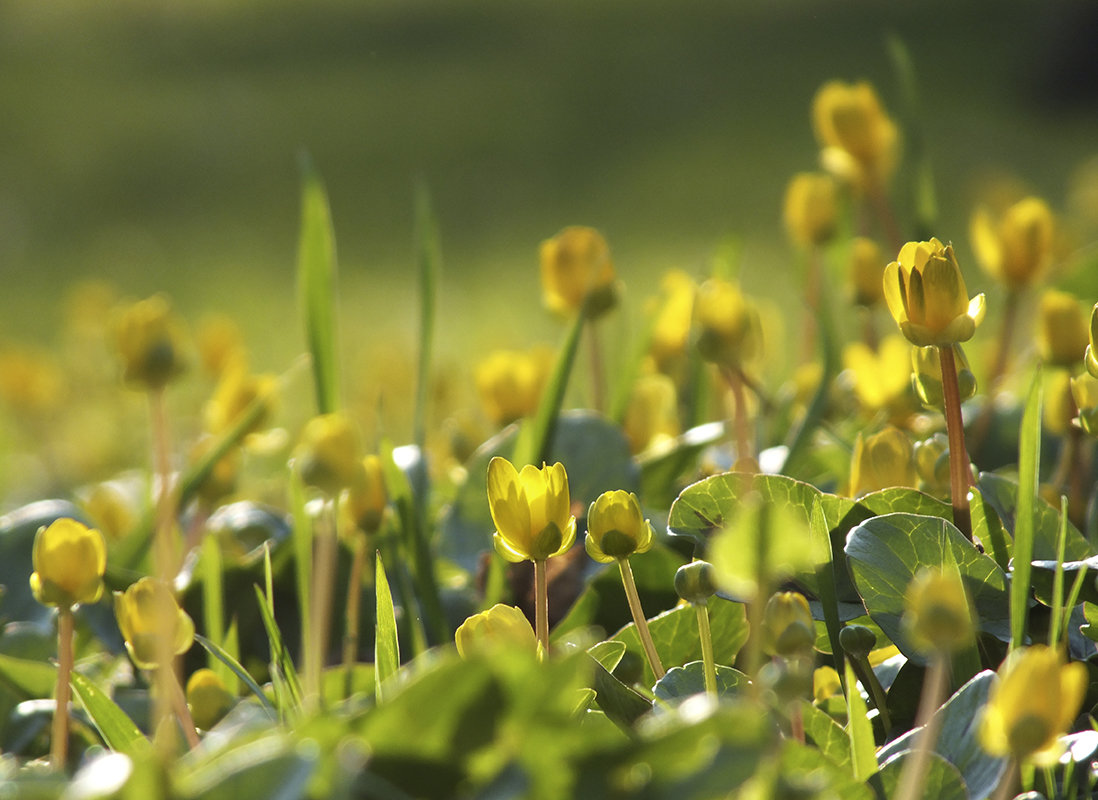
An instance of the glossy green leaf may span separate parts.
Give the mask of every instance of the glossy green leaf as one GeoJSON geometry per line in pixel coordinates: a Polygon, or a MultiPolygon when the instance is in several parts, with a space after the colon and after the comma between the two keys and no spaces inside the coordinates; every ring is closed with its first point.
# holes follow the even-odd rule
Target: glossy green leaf
{"type": "MultiPolygon", "coordinates": [[[[981,473],[977,486],[985,502],[993,508],[1008,532],[1013,531],[1017,524],[1019,488],[1016,482],[1006,477],[993,473],[981,473]]],[[[1057,542],[1060,524],[1058,510],[1038,495],[1033,501],[1033,560],[1055,560],[1057,553],[1057,542]]],[[[1065,560],[1070,561],[1084,560],[1097,554],[1094,548],[1069,520],[1065,544],[1065,560]]]]}
{"type": "Polygon", "coordinates": [[[627,686],[599,664],[594,671],[593,687],[596,692],[596,703],[608,718],[623,728],[631,728],[641,716],[652,710],[652,704],[635,690],[627,686]]]}
{"type": "Polygon", "coordinates": [[[376,626],[374,660],[375,694],[378,702],[383,701],[385,694],[384,684],[398,672],[400,664],[399,644],[394,606],[382,558],[379,553],[376,559],[375,593],[376,597],[376,626]]]}
{"type": "Polygon", "coordinates": [[[865,781],[877,772],[876,748],[872,726],[868,718],[866,702],[859,691],[855,690],[857,682],[849,661],[844,664],[845,674],[845,683],[850,689],[846,692],[848,721],[846,729],[850,744],[852,770],[854,778],[859,781],[865,781]]]}
{"type": "Polygon", "coordinates": [[[657,450],[638,454],[637,461],[641,467],[640,495],[646,505],[662,509],[670,507],[678,495],[676,486],[683,475],[691,471],[705,449],[715,444],[725,437],[728,428],[724,422],[708,422],[690,429],[657,450]]]}
{"type": "MultiPolygon", "coordinates": [[[[937,753],[931,753],[925,774],[922,794],[916,800],[969,800],[970,796],[962,776],[956,767],[937,753]]],[[[906,751],[884,764],[880,770],[880,778],[887,797],[897,797],[902,785],[901,781],[906,760],[914,756],[911,751],[906,751]]]]}
{"type": "MultiPolygon", "coordinates": [[[[677,705],[689,697],[706,693],[704,670],[704,662],[694,661],[668,669],[664,677],[656,683],[653,692],[657,699],[672,706],[677,705]]],[[[750,680],[747,675],[731,667],[716,666],[717,688],[718,697],[730,697],[745,691],[750,684],[750,680]]]]}
{"type": "MultiPolygon", "coordinates": [[[[679,666],[702,658],[696,614],[693,607],[684,604],[649,619],[649,626],[654,644],[665,667],[679,666]]],[[[731,664],[741,647],[746,643],[748,632],[746,613],[742,604],[713,597],[708,604],[715,662],[720,665],[731,664]]],[[[625,643],[629,651],[643,659],[643,650],[634,624],[630,623],[610,638],[625,643]]],[[[644,664],[644,684],[650,687],[655,683],[655,677],[645,659],[644,664]]]]}
{"type": "Polygon", "coordinates": [[[619,664],[627,649],[624,642],[608,640],[596,644],[587,649],[588,654],[593,658],[605,669],[612,672],[615,667],[619,664]]]}
{"type": "Polygon", "coordinates": [[[827,713],[807,700],[801,700],[800,705],[803,724],[807,739],[835,765],[850,769],[852,761],[851,741],[843,727],[827,713]]]}
{"type": "Polygon", "coordinates": [[[840,662],[843,657],[839,636],[841,625],[841,614],[838,602],[833,558],[826,518],[823,512],[822,505],[817,499],[813,504],[809,522],[817,590],[828,636],[828,651],[836,655],[836,663],[840,662]]]}
{"type": "Polygon", "coordinates": [[[108,747],[133,758],[144,758],[150,755],[151,747],[148,741],[133,722],[120,707],[89,680],[77,672],[72,672],[70,681],[74,694],[79,700],[108,747]]]}

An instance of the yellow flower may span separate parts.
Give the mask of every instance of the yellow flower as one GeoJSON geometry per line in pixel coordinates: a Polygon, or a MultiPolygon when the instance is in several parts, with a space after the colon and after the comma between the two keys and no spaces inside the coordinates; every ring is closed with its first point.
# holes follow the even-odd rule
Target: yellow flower
{"type": "Polygon", "coordinates": [[[840,81],[830,81],[820,88],[813,99],[812,113],[815,135],[822,149],[821,160],[827,169],[850,183],[861,186],[886,181],[895,166],[899,139],[896,125],[882,108],[875,91],[869,83],[848,84],[840,81]]]}
{"type": "Polygon", "coordinates": [[[192,646],[195,632],[192,619],[179,606],[169,586],[163,582],[149,577],[144,577],[126,589],[124,593],[114,592],[115,615],[127,649],[134,663],[141,669],[153,669],[160,665],[158,660],[162,641],[166,639],[167,650],[174,655],[182,654],[192,646]]]}
{"type": "Polygon", "coordinates": [[[850,495],[856,498],[872,492],[892,487],[914,487],[916,476],[912,443],[906,434],[898,428],[888,426],[878,433],[867,437],[858,434],[855,443],[851,469],[850,495]]]}
{"type": "Polygon", "coordinates": [[[106,559],[106,542],[99,531],[70,518],[61,518],[38,530],[33,544],[32,559],[34,571],[30,577],[30,585],[35,598],[40,604],[68,608],[78,604],[96,602],[102,594],[106,559]]]}
{"type": "Polygon", "coordinates": [[[1088,345],[1088,324],[1080,305],[1072,294],[1055,290],[1047,290],[1042,295],[1039,306],[1036,335],[1039,354],[1045,363],[1055,366],[1071,368],[1084,359],[1088,345]]]}
{"type": "Polygon", "coordinates": [[[785,657],[792,657],[806,654],[812,651],[815,641],[815,627],[807,601],[803,595],[795,592],[777,592],[768,599],[764,612],[763,625],[764,647],[769,653],[785,657]]]}
{"type": "Polygon", "coordinates": [[[80,505],[103,534],[111,541],[118,541],[130,532],[138,520],[139,511],[137,499],[124,490],[122,483],[113,481],[98,484],[80,491],[80,505]]]}
{"type": "Polygon", "coordinates": [[[488,467],[487,491],[491,515],[496,528],[494,543],[497,551],[508,561],[517,562],[525,560],[540,561],[562,554],[570,548],[575,538],[575,517],[571,515],[567,473],[561,463],[539,468],[530,465],[524,466],[520,473],[506,458],[494,457],[488,467]]]}
{"type": "Polygon", "coordinates": [[[853,342],[844,347],[842,354],[844,369],[848,370],[853,380],[854,392],[861,406],[871,414],[887,408],[898,418],[906,416],[913,404],[910,399],[911,375],[909,356],[910,346],[902,336],[894,335],[883,338],[876,353],[863,342],[853,342]]]}
{"type": "Polygon", "coordinates": [[[317,488],[333,497],[337,497],[342,489],[350,487],[358,479],[362,466],[358,452],[357,438],[349,420],[340,413],[315,416],[306,424],[295,452],[295,458],[304,483],[317,488]]]}
{"type": "Polygon", "coordinates": [[[841,681],[837,672],[833,667],[825,665],[814,670],[813,677],[813,702],[818,705],[824,702],[841,691],[841,681]]]}
{"type": "MultiPolygon", "coordinates": [[[[944,411],[944,400],[940,354],[938,347],[911,347],[912,382],[920,401],[926,409],[944,411]]],[[[974,396],[976,391],[976,380],[963,349],[958,343],[952,346],[960,399],[964,401],[974,396]]]]}
{"type": "Polygon", "coordinates": [[[726,367],[738,368],[757,354],[761,337],[761,323],[757,312],[740,290],[736,284],[717,278],[710,278],[701,285],[695,298],[694,313],[700,328],[698,347],[704,359],[726,367]]]}
{"type": "Polygon", "coordinates": [[[623,428],[632,453],[638,453],[678,435],[680,427],[678,417],[678,401],[674,380],[661,373],[653,373],[639,377],[632,392],[623,422],[623,428]]]}
{"type": "Polygon", "coordinates": [[[591,227],[571,226],[565,228],[553,238],[543,241],[540,247],[541,278],[545,304],[552,312],[567,314],[580,310],[586,303],[589,316],[594,317],[612,308],[616,302],[615,273],[608,246],[603,236],[591,227]]]}
{"type": "Polygon", "coordinates": [[[374,532],[379,528],[388,503],[388,498],[381,459],[376,454],[369,454],[362,460],[363,468],[357,481],[351,486],[345,498],[346,507],[355,525],[360,529],[367,532],[374,532]]]}
{"type": "Polygon", "coordinates": [[[885,268],[883,285],[886,300],[890,311],[905,337],[914,344],[921,346],[955,344],[970,339],[985,313],[984,295],[980,294],[970,299],[952,248],[932,238],[929,242],[909,242],[902,247],[896,260],[885,268]]]}
{"type": "Polygon", "coordinates": [[[1059,741],[1079,712],[1088,684],[1087,669],[1081,662],[1064,663],[1060,654],[1043,644],[1014,650],[998,669],[999,682],[992,687],[979,729],[979,739],[985,750],[995,756],[1011,756],[1021,761],[1043,766],[1054,765],[1062,750],[1059,741]]]}
{"type": "Polygon", "coordinates": [[[661,279],[661,295],[662,302],[657,311],[649,345],[650,354],[662,368],[685,351],[691,330],[694,300],[697,289],[694,279],[683,270],[669,270],[661,279]]]}
{"type": "Polygon", "coordinates": [[[852,240],[850,264],[850,279],[853,290],[854,301],[858,306],[875,307],[884,301],[883,278],[885,263],[880,247],[874,240],[864,237],[857,237],[852,240]]]}
{"type": "Polygon", "coordinates": [[[783,217],[786,230],[795,243],[804,247],[824,244],[834,235],[838,219],[837,187],[833,178],[826,174],[805,172],[795,175],[787,186],[784,202],[783,217]]]}
{"type": "Polygon", "coordinates": [[[516,607],[496,603],[492,608],[471,616],[465,620],[455,633],[455,641],[460,657],[467,658],[475,652],[491,652],[492,650],[513,649],[535,653],[537,649],[537,640],[531,624],[521,610],[516,607]]]}
{"type": "Polygon", "coordinates": [[[212,315],[200,321],[197,331],[196,340],[200,360],[204,369],[212,376],[220,376],[225,368],[246,359],[246,355],[241,332],[235,320],[226,315],[212,315]]]}
{"type": "Polygon", "coordinates": [[[123,366],[123,379],[128,383],[151,389],[159,389],[183,371],[185,366],[182,324],[171,311],[167,299],[162,295],[155,295],[131,305],[120,312],[115,320],[115,341],[123,366]]]}
{"type": "Polygon", "coordinates": [[[532,416],[536,412],[543,389],[551,372],[555,355],[550,347],[536,347],[529,351],[495,351],[486,359],[478,364],[475,373],[476,386],[486,415],[496,424],[502,426],[524,417],[532,416]]]}
{"type": "Polygon", "coordinates": [[[47,414],[62,406],[67,394],[66,381],[61,367],[53,356],[46,351],[18,346],[9,346],[0,351],[0,399],[14,411],[25,414],[47,414]]]}
{"type": "Polygon", "coordinates": [[[977,209],[970,223],[970,235],[977,260],[989,275],[1011,288],[1018,289],[1035,282],[1046,272],[1052,260],[1055,235],[1055,222],[1052,212],[1044,201],[1035,197],[1027,197],[1010,207],[996,225],[989,212],[984,208],[977,209]]]}
{"type": "Polygon", "coordinates": [[[591,505],[588,512],[585,548],[590,557],[601,563],[611,563],[635,553],[642,553],[650,550],[653,540],[653,531],[648,521],[644,519],[637,496],[623,490],[604,491],[591,505]]]}
{"type": "Polygon", "coordinates": [[[904,629],[912,645],[923,653],[953,653],[972,643],[975,637],[975,627],[972,608],[959,574],[922,568],[911,580],[905,592],[904,612],[902,620],[904,629]]]}
{"type": "Polygon", "coordinates": [[[254,402],[261,400],[263,404],[259,415],[249,427],[249,433],[263,427],[275,403],[277,382],[272,375],[253,375],[248,372],[246,361],[235,360],[230,364],[224,365],[214,392],[204,409],[205,430],[215,434],[223,432],[231,428],[254,402]]]}
{"type": "Polygon", "coordinates": [[[1098,352],[1095,344],[1098,339],[1098,303],[1091,310],[1089,333],[1089,342],[1085,352],[1084,363],[1087,370],[1092,376],[1098,378],[1098,352]]]}
{"type": "Polygon", "coordinates": [[[1093,436],[1098,436],[1098,379],[1088,373],[1084,373],[1071,379],[1071,389],[1075,404],[1078,409],[1078,421],[1081,428],[1093,436]]]}
{"type": "Polygon", "coordinates": [[[223,718],[233,705],[233,697],[221,679],[212,669],[200,668],[191,675],[186,686],[186,700],[195,724],[199,729],[208,730],[223,718]]]}

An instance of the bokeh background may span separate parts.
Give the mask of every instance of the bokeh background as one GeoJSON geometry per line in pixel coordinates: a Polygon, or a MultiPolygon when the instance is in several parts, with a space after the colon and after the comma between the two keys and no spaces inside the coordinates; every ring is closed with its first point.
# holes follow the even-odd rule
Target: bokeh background
{"type": "MultiPolygon", "coordinates": [[[[569,223],[596,226],[607,236],[632,309],[655,291],[660,272],[677,266],[702,275],[715,251],[731,237],[739,242],[745,288],[788,303],[795,259],[779,224],[782,193],[792,173],[817,167],[808,104],[826,79],[871,80],[892,114],[904,111],[888,38],[899,37],[911,53],[920,84],[919,125],[932,160],[940,205],[939,238],[954,241],[965,258],[969,212],[981,195],[1012,185],[1044,196],[1055,209],[1088,222],[1083,164],[1098,155],[1098,67],[1094,5],[1087,2],[848,2],[844,0],[558,2],[379,0],[223,0],[102,2],[6,0],[0,11],[0,339],[49,343],[63,312],[66,287],[79,280],[102,278],[133,298],[165,290],[189,319],[215,311],[237,316],[260,369],[282,370],[303,347],[294,291],[301,152],[308,152],[328,185],[339,249],[343,346],[352,369],[369,370],[378,358],[407,359],[414,340],[413,186],[421,178],[430,187],[441,230],[445,274],[439,298],[439,364],[469,364],[496,347],[557,341],[561,327],[539,307],[537,244],[569,223]]],[[[969,259],[962,262],[972,284],[985,284],[969,259]]]]}

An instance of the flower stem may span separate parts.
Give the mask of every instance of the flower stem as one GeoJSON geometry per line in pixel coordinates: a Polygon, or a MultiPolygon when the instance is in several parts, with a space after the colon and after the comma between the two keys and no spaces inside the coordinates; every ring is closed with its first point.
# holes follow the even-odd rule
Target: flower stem
{"type": "Polygon", "coordinates": [[[169,665],[161,668],[160,672],[166,673],[167,677],[161,685],[169,690],[171,705],[181,726],[189,748],[194,749],[199,743],[199,737],[180,682],[172,667],[169,665]]]}
{"type": "Polygon", "coordinates": [[[548,655],[549,648],[548,600],[547,589],[546,560],[533,560],[534,570],[535,596],[535,611],[536,633],[540,656],[545,659],[548,655]]]}
{"type": "Polygon", "coordinates": [[[899,781],[900,791],[896,800],[914,800],[923,796],[923,789],[931,755],[938,737],[942,717],[934,713],[944,700],[948,685],[949,669],[948,659],[944,654],[936,653],[932,656],[925,678],[915,725],[922,726],[913,754],[908,757],[899,781]]]}
{"type": "Polygon", "coordinates": [[[972,475],[964,437],[963,421],[954,354],[952,345],[942,345],[938,347],[941,368],[945,417],[948,437],[952,507],[955,526],[972,542],[972,534],[968,490],[972,482],[972,475]]]}
{"type": "Polygon", "coordinates": [[[649,665],[657,680],[662,679],[666,674],[655,647],[640,601],[636,587],[633,574],[627,558],[619,558],[618,562],[628,603],[636,626],[638,635],[646,655],[649,665]]]}
{"type": "Polygon", "coordinates": [[[747,413],[746,394],[742,377],[740,370],[727,368],[722,370],[733,396],[733,425],[736,442],[736,463],[733,468],[739,471],[757,472],[756,464],[750,440],[750,426],[747,413]]]}
{"type": "Polygon", "coordinates": [[[355,538],[354,555],[347,591],[345,629],[343,655],[344,679],[344,696],[351,697],[353,683],[353,668],[356,661],[359,641],[359,628],[362,578],[367,554],[367,541],[365,535],[358,531],[355,538]]]}
{"type": "Polygon", "coordinates": [[[886,735],[892,730],[892,724],[887,705],[886,694],[867,657],[863,655],[859,656],[848,652],[847,656],[852,669],[859,682],[865,687],[873,704],[877,711],[886,735]]]}
{"type": "Polygon", "coordinates": [[[313,574],[313,590],[312,655],[311,663],[313,668],[310,672],[306,695],[314,708],[320,705],[322,694],[322,676],[329,644],[333,590],[336,577],[336,564],[338,552],[336,500],[326,499],[318,521],[323,523],[317,526],[316,547],[313,574]]]}
{"type": "Polygon", "coordinates": [[[74,629],[72,608],[59,607],[58,620],[58,672],[55,696],[56,702],[51,735],[51,765],[56,769],[64,770],[66,765],[69,727],[69,715],[68,710],[71,694],[70,678],[73,665],[73,637],[74,629]]]}
{"type": "Polygon", "coordinates": [[[150,422],[152,430],[153,463],[156,488],[155,505],[155,515],[154,564],[157,576],[170,585],[178,568],[176,547],[172,540],[174,510],[172,502],[172,483],[170,449],[170,439],[164,390],[160,388],[150,391],[150,422]]]}
{"type": "Polygon", "coordinates": [[[705,686],[707,694],[711,697],[717,697],[717,687],[714,654],[707,602],[698,602],[694,604],[697,617],[699,636],[703,658],[705,686]]]}

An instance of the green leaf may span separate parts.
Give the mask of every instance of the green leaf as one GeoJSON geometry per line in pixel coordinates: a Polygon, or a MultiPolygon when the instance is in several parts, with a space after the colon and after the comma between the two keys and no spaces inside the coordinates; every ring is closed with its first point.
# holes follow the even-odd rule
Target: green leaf
{"type": "MultiPolygon", "coordinates": [[[[668,669],[664,677],[656,683],[653,692],[657,699],[673,706],[692,696],[706,693],[704,670],[704,662],[694,661],[687,664],[668,669]]],[[[732,697],[745,691],[750,684],[750,680],[747,675],[731,667],[716,666],[717,692],[719,697],[732,697]]]]}
{"type": "Polygon", "coordinates": [[[808,739],[835,765],[850,768],[852,763],[851,741],[843,727],[828,714],[807,700],[801,700],[800,704],[805,733],[808,739]]]}
{"type": "MultiPolygon", "coordinates": [[[[1039,479],[1040,455],[1039,451],[1042,401],[1040,374],[1039,368],[1033,379],[1025,407],[1020,435],[1019,473],[1017,516],[1014,534],[1014,550],[1015,554],[1010,594],[1011,624],[1011,647],[1021,647],[1026,640],[1026,636],[1030,590],[1031,563],[1035,550],[1035,504],[1039,479]]],[[[1054,548],[1052,557],[1056,558],[1054,548]]]]}
{"type": "Polygon", "coordinates": [[[375,580],[376,600],[376,626],[374,659],[375,663],[375,693],[378,703],[384,699],[384,684],[398,671],[400,664],[399,646],[396,620],[392,597],[382,558],[378,553],[376,560],[376,576],[375,580]]]}
{"type": "Polygon", "coordinates": [[[860,692],[856,690],[857,682],[848,659],[844,664],[845,674],[845,684],[849,688],[846,694],[848,718],[846,729],[850,742],[851,760],[854,778],[859,781],[866,781],[877,772],[876,747],[871,723],[868,718],[866,703],[860,692]]]}
{"type": "Polygon", "coordinates": [[[311,356],[318,412],[322,414],[333,413],[340,409],[339,392],[338,361],[336,351],[336,321],[335,302],[336,264],[335,241],[326,191],[320,178],[307,158],[303,166],[302,212],[298,254],[298,289],[308,349],[311,356]]]}
{"type": "Polygon", "coordinates": [[[843,659],[843,655],[839,637],[841,626],[841,616],[837,597],[834,564],[827,523],[819,499],[814,499],[811,516],[809,522],[818,598],[822,607],[829,643],[829,651],[835,655],[836,664],[843,659]]]}
{"type": "Polygon", "coordinates": [[[136,759],[148,757],[152,752],[148,741],[133,722],[117,704],[101,691],[90,680],[73,671],[70,682],[73,690],[108,747],[136,759]]]}
{"type": "Polygon", "coordinates": [[[51,697],[57,682],[57,668],[52,664],[0,654],[0,683],[12,689],[23,699],[39,699],[51,697]]]}
{"type": "Polygon", "coordinates": [[[587,653],[599,663],[605,670],[612,671],[618,665],[626,652],[627,648],[624,642],[610,640],[597,643],[587,649],[587,653]]]}
{"type": "Polygon", "coordinates": [[[174,795],[184,800],[237,800],[248,797],[262,797],[271,800],[293,800],[305,796],[306,785],[316,768],[320,754],[318,748],[299,747],[288,737],[277,735],[229,746],[202,760],[188,769],[179,770],[173,780],[174,795]]]}
{"type": "Polygon", "coordinates": [[[282,640],[281,634],[274,617],[274,611],[267,597],[258,585],[254,587],[261,616],[268,638],[272,679],[276,692],[280,714],[284,716],[294,716],[300,711],[303,696],[299,679],[292,659],[282,640]]]}
{"type": "Polygon", "coordinates": [[[624,729],[630,729],[639,718],[652,709],[652,704],[636,691],[625,684],[596,662],[593,681],[598,706],[608,718],[624,729]]]}
{"type": "MultiPolygon", "coordinates": [[[[984,502],[990,506],[1009,532],[1017,527],[1019,488],[1015,481],[994,473],[981,473],[977,487],[984,502]]],[[[1056,560],[1060,525],[1059,511],[1038,495],[1033,502],[1033,519],[1034,523],[1032,560],[1056,560]]],[[[1084,560],[1097,554],[1095,549],[1069,520],[1065,545],[1065,561],[1084,560]]]]}
{"type": "Polygon", "coordinates": [[[691,471],[704,451],[725,437],[727,429],[725,422],[709,422],[691,428],[664,446],[638,455],[637,461],[641,469],[640,496],[645,504],[660,509],[669,508],[678,495],[677,483],[683,474],[691,471]]]}
{"type": "MultiPolygon", "coordinates": [[[[224,608],[222,578],[223,569],[220,544],[216,536],[207,536],[202,539],[200,562],[202,573],[203,615],[206,632],[211,641],[224,649],[226,642],[225,633],[223,629],[224,608]]],[[[216,673],[226,687],[234,687],[235,683],[232,671],[225,662],[210,653],[207,666],[216,673]]],[[[238,658],[238,653],[233,653],[234,658],[238,658]]]]}
{"type": "Polygon", "coordinates": [[[210,655],[221,663],[247,687],[267,710],[277,717],[277,711],[265,693],[246,670],[233,655],[206,637],[196,634],[195,639],[210,655]]]}
{"type": "MultiPolygon", "coordinates": [[[[648,621],[653,641],[663,663],[669,667],[703,659],[695,610],[692,606],[683,605],[662,613],[648,621]]],[[[708,603],[715,660],[716,664],[731,664],[749,636],[746,613],[742,604],[714,597],[708,603]]],[[[653,686],[656,678],[648,665],[634,623],[629,623],[610,639],[625,642],[628,649],[644,661],[644,685],[653,686]]]]}
{"type": "Polygon", "coordinates": [[[838,765],[824,753],[817,749],[788,738],[782,742],[777,768],[783,785],[792,789],[790,795],[774,793],[778,796],[800,796],[804,794],[811,796],[841,798],[845,800],[875,800],[874,790],[866,783],[855,779],[850,772],[849,765],[838,765]]]}
{"type": "MultiPolygon", "coordinates": [[[[970,796],[962,776],[956,767],[937,753],[931,753],[925,774],[922,794],[918,800],[969,800],[970,796]]],[[[880,770],[880,778],[887,797],[897,797],[902,786],[901,781],[906,760],[914,756],[913,751],[905,751],[884,764],[880,770]]]]}
{"type": "Polygon", "coordinates": [[[904,595],[911,578],[922,568],[949,569],[955,563],[977,612],[982,630],[1005,641],[1009,638],[1009,610],[1005,574],[989,556],[978,552],[952,524],[940,518],[897,513],[873,518],[862,523],[849,533],[846,552],[855,584],[871,617],[908,658],[921,664],[926,659],[907,642],[901,623],[904,607],[904,595]]]}

